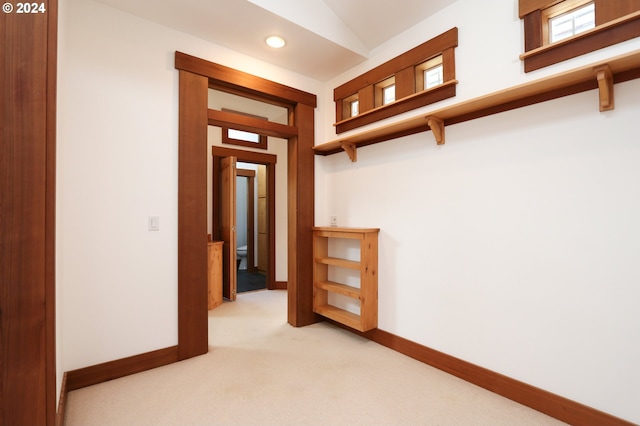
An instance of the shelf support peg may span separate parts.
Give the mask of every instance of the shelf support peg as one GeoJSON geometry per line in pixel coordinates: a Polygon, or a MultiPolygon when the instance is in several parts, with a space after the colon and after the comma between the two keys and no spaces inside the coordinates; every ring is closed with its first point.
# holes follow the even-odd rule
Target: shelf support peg
{"type": "Polygon", "coordinates": [[[445,144],[445,131],[444,124],[443,120],[433,116],[429,116],[427,119],[427,123],[431,129],[434,136],[438,145],[442,145],[445,144]]]}
{"type": "Polygon", "coordinates": [[[599,95],[599,108],[600,112],[612,110],[614,109],[614,88],[612,72],[608,65],[604,65],[594,69],[598,83],[599,95]]]}
{"type": "Polygon", "coordinates": [[[342,149],[347,153],[352,162],[357,162],[357,154],[356,145],[351,143],[343,142],[341,144],[342,149]]]}

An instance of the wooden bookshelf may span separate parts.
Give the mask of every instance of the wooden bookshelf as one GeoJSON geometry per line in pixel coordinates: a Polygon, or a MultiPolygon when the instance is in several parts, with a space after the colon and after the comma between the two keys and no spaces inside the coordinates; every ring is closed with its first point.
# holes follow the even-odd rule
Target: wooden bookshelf
{"type": "Polygon", "coordinates": [[[378,283],[377,265],[378,261],[378,238],[379,228],[357,228],[313,227],[313,254],[314,258],[313,271],[314,282],[313,295],[314,312],[360,331],[367,331],[377,327],[378,283]],[[360,244],[360,260],[356,261],[330,256],[329,249],[329,242],[331,238],[359,240],[360,244]],[[360,271],[360,288],[340,283],[329,281],[329,269],[332,267],[353,269],[360,271]],[[329,293],[337,294],[359,301],[360,314],[353,313],[329,303],[329,293]]]}

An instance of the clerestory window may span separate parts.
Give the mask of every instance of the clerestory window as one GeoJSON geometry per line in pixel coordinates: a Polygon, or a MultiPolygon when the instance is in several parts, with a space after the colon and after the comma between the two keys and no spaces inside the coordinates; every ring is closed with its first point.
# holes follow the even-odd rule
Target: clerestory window
{"type": "Polygon", "coordinates": [[[524,72],[529,72],[640,36],[640,0],[519,0],[519,15],[524,24],[524,52],[520,57],[524,62],[524,72]]]}
{"type": "MultiPolygon", "coordinates": [[[[585,5],[575,7],[570,10],[565,12],[563,7],[552,7],[545,10],[543,15],[547,24],[547,43],[553,43],[584,32],[595,27],[595,3],[589,2],[585,5]]],[[[558,6],[564,6],[562,3],[558,6]]]]}

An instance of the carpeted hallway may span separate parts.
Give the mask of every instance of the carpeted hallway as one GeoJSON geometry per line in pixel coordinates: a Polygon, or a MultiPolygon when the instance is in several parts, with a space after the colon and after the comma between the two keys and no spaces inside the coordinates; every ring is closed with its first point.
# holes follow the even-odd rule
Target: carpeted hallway
{"type": "Polygon", "coordinates": [[[209,313],[209,332],[210,352],[206,355],[69,393],[65,425],[374,425],[558,425],[563,423],[329,324],[321,323],[302,328],[290,327],[286,321],[286,291],[257,291],[238,295],[237,303],[226,302],[209,313]]]}

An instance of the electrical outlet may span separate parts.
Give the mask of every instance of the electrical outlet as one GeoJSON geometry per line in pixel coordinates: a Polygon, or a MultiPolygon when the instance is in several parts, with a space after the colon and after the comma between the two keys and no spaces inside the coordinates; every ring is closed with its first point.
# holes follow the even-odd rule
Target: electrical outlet
{"type": "Polygon", "coordinates": [[[337,227],[337,216],[330,216],[330,226],[333,227],[337,227]]]}

